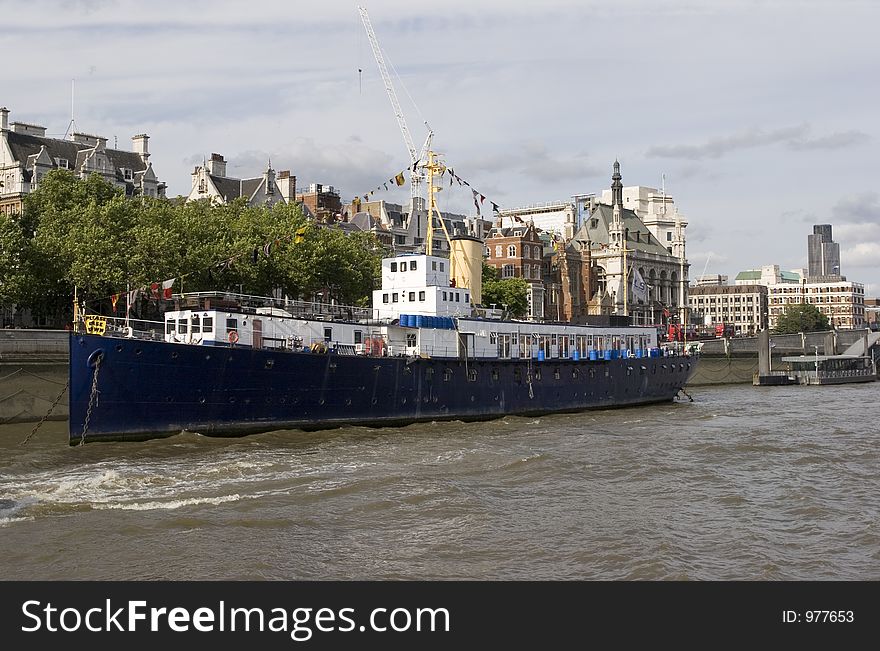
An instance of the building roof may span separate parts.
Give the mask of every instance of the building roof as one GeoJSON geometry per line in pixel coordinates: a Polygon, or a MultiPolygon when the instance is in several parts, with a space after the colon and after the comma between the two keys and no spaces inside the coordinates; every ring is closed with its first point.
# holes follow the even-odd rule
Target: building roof
{"type": "MultiPolygon", "coordinates": [[[[657,240],[634,211],[623,207],[620,212],[624,228],[628,229],[629,235],[627,242],[629,252],[634,250],[666,256],[671,255],[664,245],[657,240]],[[637,242],[635,233],[639,233],[639,238],[637,242]]],[[[605,204],[598,204],[590,216],[584,220],[583,224],[572,239],[586,241],[591,241],[591,250],[599,250],[602,245],[610,242],[609,227],[613,219],[613,207],[605,204]]]]}
{"type": "Polygon", "coordinates": [[[241,180],[235,179],[208,174],[212,182],[223,199],[227,201],[233,200],[241,195],[241,180]]]}
{"type": "MultiPolygon", "coordinates": [[[[41,147],[45,146],[55,165],[58,158],[66,159],[72,167],[81,165],[87,153],[96,147],[90,144],[54,138],[36,136],[29,134],[6,131],[7,140],[14,159],[20,163],[26,163],[28,157],[38,155],[41,147]]],[[[104,148],[106,154],[117,171],[118,180],[124,181],[118,170],[122,168],[131,169],[133,173],[143,171],[148,167],[138,153],[114,149],[104,148]]]]}
{"type": "MultiPolygon", "coordinates": [[[[746,270],[738,273],[734,281],[760,281],[762,277],[762,273],[761,270],[746,270]]],[[[780,277],[782,282],[799,282],[801,278],[798,273],[789,271],[780,271],[780,277]]]]}

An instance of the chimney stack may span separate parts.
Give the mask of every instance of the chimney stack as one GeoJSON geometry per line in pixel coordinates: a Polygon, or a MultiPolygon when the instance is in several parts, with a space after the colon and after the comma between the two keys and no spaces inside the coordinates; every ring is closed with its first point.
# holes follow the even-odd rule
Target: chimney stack
{"type": "Polygon", "coordinates": [[[212,175],[220,177],[226,177],[226,169],[227,163],[223,156],[216,153],[212,153],[209,161],[207,161],[207,166],[208,172],[212,175]]]}
{"type": "Polygon", "coordinates": [[[0,130],[8,130],[9,126],[8,121],[9,109],[5,107],[0,108],[0,130]]]}
{"type": "Polygon", "coordinates": [[[280,190],[281,196],[286,203],[290,203],[295,200],[296,190],[296,177],[291,175],[289,170],[283,170],[278,172],[277,179],[277,184],[280,190]]]}
{"type": "Polygon", "coordinates": [[[144,163],[146,164],[150,155],[148,148],[148,144],[149,136],[145,134],[139,134],[132,137],[132,148],[134,152],[138,154],[144,163]]]}

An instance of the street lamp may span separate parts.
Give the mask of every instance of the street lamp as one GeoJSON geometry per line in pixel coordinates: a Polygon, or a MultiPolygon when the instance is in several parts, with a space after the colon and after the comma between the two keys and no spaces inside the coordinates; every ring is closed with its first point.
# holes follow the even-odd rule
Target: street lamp
{"type": "Polygon", "coordinates": [[[819,364],[818,349],[818,345],[813,345],[813,346],[815,350],[815,373],[816,383],[818,386],[818,374],[819,364]]]}
{"type": "Polygon", "coordinates": [[[772,375],[772,349],[777,345],[769,340],[768,347],[768,370],[772,375]]]}

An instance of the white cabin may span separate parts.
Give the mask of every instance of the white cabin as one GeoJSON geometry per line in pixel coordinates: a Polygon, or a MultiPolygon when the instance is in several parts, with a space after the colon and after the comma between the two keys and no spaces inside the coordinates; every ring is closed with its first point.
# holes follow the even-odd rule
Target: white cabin
{"type": "Polygon", "coordinates": [[[401,314],[448,316],[466,316],[472,314],[471,293],[469,289],[455,287],[450,276],[450,260],[441,257],[424,255],[403,255],[382,260],[382,289],[373,291],[373,318],[378,319],[398,319],[401,314]]]}

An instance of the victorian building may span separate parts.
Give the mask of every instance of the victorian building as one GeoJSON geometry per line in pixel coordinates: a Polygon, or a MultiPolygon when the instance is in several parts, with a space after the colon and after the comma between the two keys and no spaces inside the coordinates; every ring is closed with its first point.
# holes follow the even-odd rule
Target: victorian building
{"type": "MultiPolygon", "coordinates": [[[[503,227],[500,216],[485,241],[487,256],[487,264],[499,270],[500,279],[519,277],[529,283],[528,297],[528,320],[543,320],[545,316],[545,289],[543,273],[544,244],[533,223],[518,224],[514,227],[503,227]]],[[[547,318],[555,318],[554,314],[547,318]]]]}
{"type": "Polygon", "coordinates": [[[22,122],[9,122],[9,110],[3,106],[0,110],[0,213],[17,214],[21,212],[24,196],[35,190],[48,172],[57,169],[69,170],[81,179],[95,173],[106,181],[123,190],[126,196],[164,196],[166,186],[158,180],[149,160],[148,134],[140,134],[132,137],[132,152],[107,147],[107,137],[74,132],[69,138],[60,139],[46,136],[46,127],[22,122]]]}
{"type": "Polygon", "coordinates": [[[287,170],[276,173],[269,162],[261,176],[242,179],[229,176],[227,172],[227,162],[223,156],[212,152],[210,159],[195,167],[192,173],[192,186],[186,202],[207,199],[219,204],[225,204],[242,197],[246,199],[249,205],[273,205],[281,201],[288,203],[294,200],[296,191],[296,177],[291,175],[287,170]]]}
{"type": "Polygon", "coordinates": [[[634,209],[624,207],[624,191],[619,163],[614,161],[611,191],[603,195],[611,202],[597,204],[572,239],[576,246],[590,251],[595,290],[589,301],[595,313],[603,313],[602,303],[609,304],[611,313],[630,316],[635,324],[660,324],[671,317],[682,323],[688,323],[688,279],[689,265],[686,259],[685,244],[686,221],[676,212],[668,218],[661,211],[649,213],[648,225],[634,209]]]}

